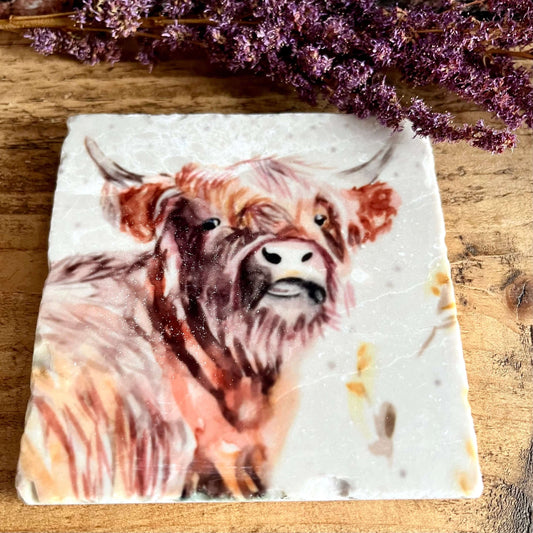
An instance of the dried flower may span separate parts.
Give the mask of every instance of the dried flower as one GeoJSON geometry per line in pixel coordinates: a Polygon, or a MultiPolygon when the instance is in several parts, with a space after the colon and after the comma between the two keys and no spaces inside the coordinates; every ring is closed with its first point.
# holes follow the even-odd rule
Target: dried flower
{"type": "Polygon", "coordinates": [[[121,48],[117,42],[92,34],[79,35],[57,30],[39,28],[27,31],[25,36],[33,41],[32,45],[39,52],[45,55],[50,55],[56,53],[69,55],[84,63],[93,65],[103,61],[105,62],[116,63],[121,59],[121,48]]]}
{"type": "Polygon", "coordinates": [[[129,0],[76,0],[74,19],[79,27],[94,31],[37,29],[26,33],[40,53],[67,53],[85,62],[118,61],[124,38],[134,35],[142,37],[137,59],[145,64],[153,64],[162,51],[176,53],[185,47],[203,46],[213,61],[233,72],[252,72],[291,86],[310,103],[322,97],[343,111],[361,117],[375,115],[381,123],[394,129],[401,129],[403,120],[410,119],[417,134],[430,136],[436,141],[466,141],[473,145],[496,153],[513,146],[516,140],[513,130],[523,125],[533,128],[533,88],[529,70],[518,64],[516,56],[530,56],[533,48],[533,0],[436,0],[423,2],[418,0],[129,0]],[[397,73],[402,81],[413,87],[435,85],[475,103],[501,121],[502,129],[490,128],[482,120],[473,125],[455,123],[452,114],[435,112],[420,98],[403,98],[391,80],[390,72],[397,73]],[[171,20],[166,25],[150,26],[150,36],[142,34],[148,17],[165,17],[171,20]],[[195,17],[199,24],[182,23],[181,17],[195,17]]]}

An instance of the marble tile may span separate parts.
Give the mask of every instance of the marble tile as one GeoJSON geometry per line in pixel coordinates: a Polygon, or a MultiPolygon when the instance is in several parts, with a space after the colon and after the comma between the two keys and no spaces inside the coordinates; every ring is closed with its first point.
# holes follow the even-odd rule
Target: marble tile
{"type": "Polygon", "coordinates": [[[452,283],[444,240],[444,226],[430,143],[414,137],[409,126],[394,136],[374,122],[327,114],[281,114],[273,115],[87,115],[71,118],[59,170],[49,241],[50,273],[45,285],[37,327],[30,398],[18,469],[17,490],[26,503],[103,503],[235,499],[312,500],[476,497],[482,488],[452,283]]]}

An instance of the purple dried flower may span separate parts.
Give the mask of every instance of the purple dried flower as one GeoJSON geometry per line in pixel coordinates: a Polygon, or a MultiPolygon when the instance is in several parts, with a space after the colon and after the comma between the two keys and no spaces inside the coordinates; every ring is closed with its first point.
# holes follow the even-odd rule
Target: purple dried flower
{"type": "Polygon", "coordinates": [[[321,97],[334,104],[342,111],[363,117],[373,114],[384,124],[394,129],[401,128],[404,120],[410,119],[417,134],[430,136],[436,141],[466,141],[475,146],[497,152],[514,144],[516,138],[511,132],[522,125],[533,127],[533,88],[529,70],[517,64],[512,56],[513,50],[531,50],[533,41],[533,0],[431,0],[160,0],[80,0],[74,18],[78,24],[102,29],[105,33],[89,34],[40,29],[28,32],[36,49],[44,54],[68,53],[83,61],[118,60],[123,38],[139,33],[145,17],[167,17],[176,21],[150,31],[152,37],[142,34],[137,60],[151,66],[161,54],[172,54],[191,46],[204,46],[212,60],[232,72],[249,71],[293,87],[303,99],[315,103],[321,97]],[[404,100],[387,80],[390,70],[398,72],[404,81],[413,86],[436,85],[473,102],[503,122],[503,130],[492,129],[483,123],[456,125],[450,113],[437,113],[420,99],[404,100]],[[210,24],[187,25],[180,21],[181,16],[208,19],[210,24]]]}
{"type": "Polygon", "coordinates": [[[333,58],[329,57],[323,53],[316,47],[309,45],[302,47],[297,54],[298,62],[303,72],[307,74],[310,78],[319,80],[324,77],[327,72],[331,69],[333,62],[333,58]]]}
{"type": "Polygon", "coordinates": [[[156,4],[156,0],[82,0],[82,8],[77,10],[75,15],[75,19],[80,25],[84,26],[90,24],[91,22],[102,23],[104,27],[110,29],[113,38],[126,37],[134,34],[141,24],[141,18],[147,17],[156,4]]]}
{"type": "Polygon", "coordinates": [[[161,33],[161,43],[169,47],[171,50],[175,50],[180,47],[193,46],[197,36],[195,31],[192,27],[176,22],[165,27],[161,33]]]}
{"type": "Polygon", "coordinates": [[[92,34],[84,35],[75,34],[66,31],[54,29],[43,29],[39,28],[26,31],[25,37],[32,40],[32,45],[37,51],[46,55],[50,55],[54,53],[66,54],[71,56],[84,63],[92,65],[102,62],[117,63],[121,58],[121,48],[117,42],[92,34]]]}
{"type": "Polygon", "coordinates": [[[162,0],[164,1],[157,2],[159,10],[159,14],[164,17],[173,18],[177,19],[178,18],[190,15],[193,11],[195,7],[195,2],[192,0],[162,0]]]}

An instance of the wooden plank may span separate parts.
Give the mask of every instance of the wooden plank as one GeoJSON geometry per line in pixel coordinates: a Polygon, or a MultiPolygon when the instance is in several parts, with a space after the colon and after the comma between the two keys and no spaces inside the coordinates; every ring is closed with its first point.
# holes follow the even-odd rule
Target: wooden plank
{"type": "Polygon", "coordinates": [[[46,251],[48,243],[48,236],[50,221],[49,205],[46,205],[46,214],[31,214],[23,210],[21,214],[0,214],[0,249],[27,250],[41,250],[46,251]]]}
{"type": "Polygon", "coordinates": [[[47,263],[45,253],[28,250],[14,250],[7,252],[0,252],[0,291],[6,291],[21,292],[27,294],[34,294],[41,292],[47,272],[47,263]]]}

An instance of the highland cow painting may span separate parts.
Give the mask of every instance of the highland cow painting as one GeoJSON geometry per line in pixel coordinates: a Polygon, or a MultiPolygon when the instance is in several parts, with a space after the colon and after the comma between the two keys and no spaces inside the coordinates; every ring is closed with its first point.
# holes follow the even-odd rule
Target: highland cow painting
{"type": "Polygon", "coordinates": [[[36,334],[31,395],[21,447],[17,484],[18,492],[27,503],[101,503],[243,499],[323,499],[475,496],[481,488],[452,288],[429,145],[405,132],[392,136],[373,123],[330,115],[226,116],[126,116],[98,115],[72,118],[62,156],[50,236],[50,272],[44,288],[36,334]]]}

